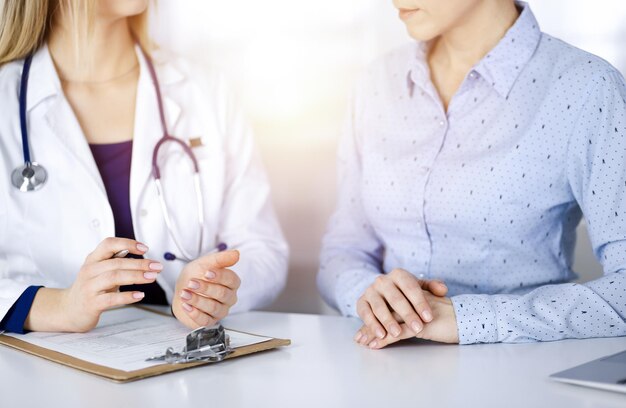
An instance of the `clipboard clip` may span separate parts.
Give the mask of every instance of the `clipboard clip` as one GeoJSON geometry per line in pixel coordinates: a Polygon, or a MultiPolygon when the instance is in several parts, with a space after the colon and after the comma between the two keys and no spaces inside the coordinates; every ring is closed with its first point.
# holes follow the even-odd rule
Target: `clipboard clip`
{"type": "Polygon", "coordinates": [[[173,348],[169,347],[163,355],[148,358],[146,361],[163,361],[170,364],[178,364],[201,361],[208,362],[220,362],[228,355],[234,351],[230,346],[230,339],[223,326],[220,324],[209,327],[201,327],[189,333],[186,338],[186,346],[179,352],[175,352],[173,348]]]}

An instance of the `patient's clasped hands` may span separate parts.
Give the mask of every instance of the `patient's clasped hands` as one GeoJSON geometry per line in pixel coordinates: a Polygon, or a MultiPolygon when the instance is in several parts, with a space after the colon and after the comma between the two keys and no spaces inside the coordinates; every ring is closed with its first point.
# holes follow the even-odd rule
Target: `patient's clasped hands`
{"type": "Polygon", "coordinates": [[[414,337],[446,343],[459,343],[457,324],[452,301],[446,297],[448,290],[447,286],[442,282],[437,280],[420,280],[408,271],[401,269],[395,269],[391,273],[380,275],[371,286],[367,288],[357,302],[357,313],[364,323],[353,339],[360,344],[375,349],[379,349],[404,339],[414,337]]]}

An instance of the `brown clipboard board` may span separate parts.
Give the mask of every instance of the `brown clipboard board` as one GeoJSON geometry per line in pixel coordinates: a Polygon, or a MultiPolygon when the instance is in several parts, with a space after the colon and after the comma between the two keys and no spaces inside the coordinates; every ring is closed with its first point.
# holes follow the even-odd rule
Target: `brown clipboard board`
{"type": "MultiPolygon", "coordinates": [[[[120,383],[125,383],[199,366],[220,363],[201,362],[178,364],[168,364],[166,363],[134,371],[124,371],[92,363],[58,352],[41,347],[16,338],[4,335],[0,335],[0,344],[55,362],[67,366],[120,383]]],[[[288,339],[273,338],[264,342],[238,348],[224,359],[227,360],[259,352],[290,345],[291,341],[288,339]]],[[[139,307],[142,309],[159,314],[163,314],[148,308],[139,307]]],[[[239,331],[240,333],[251,334],[239,331]]]]}

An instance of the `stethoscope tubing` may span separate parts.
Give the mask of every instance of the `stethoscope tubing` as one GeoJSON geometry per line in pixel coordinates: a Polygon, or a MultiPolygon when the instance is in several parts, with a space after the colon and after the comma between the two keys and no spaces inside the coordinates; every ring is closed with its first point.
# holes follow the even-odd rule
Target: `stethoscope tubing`
{"type": "Polygon", "coordinates": [[[27,106],[27,95],[29,74],[32,62],[32,55],[29,55],[25,60],[20,84],[19,105],[19,113],[23,155],[24,161],[26,165],[30,164],[31,162],[29,143],[26,114],[27,106]]]}
{"type": "Polygon", "coordinates": [[[169,142],[178,144],[193,164],[193,175],[199,226],[199,242],[196,257],[200,256],[203,247],[204,225],[204,202],[200,182],[200,174],[198,162],[192,150],[186,143],[179,139],[174,137],[169,134],[163,105],[160,84],[154,66],[150,57],[139,44],[139,49],[144,57],[155,91],[157,98],[160,122],[163,134],[161,138],[154,147],[152,158],[152,175],[155,183],[160,204],[163,216],[166,226],[175,245],[182,256],[175,256],[175,259],[186,261],[193,259],[184,249],[175,233],[173,223],[165,200],[164,191],[161,181],[161,172],[158,163],[158,155],[162,146],[169,142]]]}
{"type": "MultiPolygon", "coordinates": [[[[189,262],[193,259],[200,256],[203,247],[204,229],[204,202],[200,180],[200,171],[198,161],[190,146],[180,139],[170,135],[168,131],[159,81],[152,60],[137,41],[140,50],[144,58],[155,90],[162,133],[161,137],[155,146],[152,156],[151,170],[164,220],[169,234],[178,250],[182,256],[177,256],[169,252],[164,254],[164,258],[168,260],[180,260],[184,262],[189,262]],[[193,182],[198,216],[199,240],[196,257],[190,256],[184,249],[175,232],[173,222],[164,195],[163,186],[161,180],[161,173],[158,163],[158,157],[161,147],[169,142],[176,143],[190,160],[193,167],[193,182]]],[[[47,173],[44,167],[31,161],[31,157],[27,124],[27,95],[30,69],[32,64],[33,54],[25,57],[20,84],[19,105],[19,114],[24,164],[15,169],[13,173],[18,174],[19,182],[12,176],[13,185],[23,192],[33,191],[41,188],[47,179],[47,173]]]]}

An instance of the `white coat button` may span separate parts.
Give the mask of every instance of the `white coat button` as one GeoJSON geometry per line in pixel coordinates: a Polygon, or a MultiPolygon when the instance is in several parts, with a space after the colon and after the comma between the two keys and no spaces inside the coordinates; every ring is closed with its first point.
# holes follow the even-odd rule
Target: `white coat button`
{"type": "Polygon", "coordinates": [[[147,216],[148,212],[146,209],[141,209],[140,212],[140,216],[144,217],[147,216]]]}
{"type": "Polygon", "coordinates": [[[100,221],[97,219],[93,219],[91,223],[92,227],[95,228],[99,228],[100,224],[100,221]]]}
{"type": "Polygon", "coordinates": [[[439,124],[442,128],[443,127],[445,126],[445,121],[440,121],[439,124]]]}

